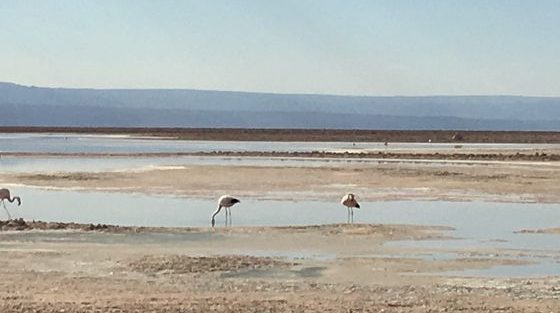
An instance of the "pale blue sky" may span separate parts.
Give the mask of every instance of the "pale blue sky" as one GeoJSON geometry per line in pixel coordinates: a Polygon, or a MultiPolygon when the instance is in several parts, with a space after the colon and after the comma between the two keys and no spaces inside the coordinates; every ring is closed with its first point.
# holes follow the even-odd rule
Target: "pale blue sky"
{"type": "Polygon", "coordinates": [[[416,0],[357,1],[297,0],[266,1],[258,0],[141,1],[95,0],[90,1],[0,0],[0,80],[28,85],[106,88],[182,88],[303,93],[374,95],[501,94],[560,96],[560,0],[416,0]]]}

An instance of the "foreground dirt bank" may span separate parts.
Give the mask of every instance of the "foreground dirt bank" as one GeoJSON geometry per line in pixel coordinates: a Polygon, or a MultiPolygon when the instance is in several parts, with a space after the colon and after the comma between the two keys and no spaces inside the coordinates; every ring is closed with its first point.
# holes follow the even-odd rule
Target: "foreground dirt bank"
{"type": "Polygon", "coordinates": [[[92,224],[36,221],[36,220],[29,221],[19,218],[20,219],[0,220],[0,231],[29,231],[33,230],[50,231],[56,230],[75,231],[97,231],[109,233],[175,233],[179,234],[184,233],[234,234],[271,233],[277,234],[284,233],[305,233],[310,232],[325,236],[347,235],[366,236],[380,240],[412,239],[416,240],[427,239],[440,239],[448,237],[442,235],[443,232],[453,230],[450,227],[442,226],[404,225],[358,224],[339,224],[296,226],[264,226],[216,228],[186,227],[157,227],[127,226],[100,224],[92,224]]]}
{"type": "MultiPolygon", "coordinates": [[[[446,228],[408,225],[317,225],[298,227],[276,227],[169,230],[161,229],[157,232],[9,231],[0,233],[0,310],[7,313],[38,312],[338,312],[558,312],[560,308],[560,280],[554,277],[534,279],[450,278],[434,274],[444,271],[487,267],[499,264],[515,264],[519,261],[499,258],[461,258],[444,260],[410,256],[411,250],[390,248],[382,244],[390,240],[411,239],[446,238],[446,228]],[[396,253],[401,257],[390,257],[396,253]]],[[[434,251],[416,251],[425,255],[434,251]]]]}

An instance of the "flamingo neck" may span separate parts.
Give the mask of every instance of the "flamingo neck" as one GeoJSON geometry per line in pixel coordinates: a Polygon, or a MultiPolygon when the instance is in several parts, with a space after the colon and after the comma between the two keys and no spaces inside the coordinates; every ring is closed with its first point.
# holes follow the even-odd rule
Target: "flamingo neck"
{"type": "Polygon", "coordinates": [[[214,211],[211,217],[212,226],[214,226],[215,221],[215,217],[221,210],[222,206],[218,206],[218,207],[215,212],[214,211]]]}
{"type": "Polygon", "coordinates": [[[20,197],[16,196],[15,196],[11,198],[8,198],[8,200],[11,204],[12,203],[15,201],[17,201],[19,206],[20,204],[21,206],[21,201],[20,197]]]}

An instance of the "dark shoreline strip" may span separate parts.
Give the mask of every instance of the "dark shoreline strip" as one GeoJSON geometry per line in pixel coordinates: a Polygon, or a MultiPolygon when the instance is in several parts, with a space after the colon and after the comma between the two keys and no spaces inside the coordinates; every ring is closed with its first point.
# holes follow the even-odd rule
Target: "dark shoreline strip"
{"type": "Polygon", "coordinates": [[[560,143],[560,132],[542,131],[506,131],[420,130],[352,130],[326,129],[252,129],[230,128],[127,128],[105,127],[25,127],[0,127],[0,133],[58,133],[95,134],[116,134],[167,137],[175,139],[188,140],[246,141],[304,141],[325,142],[329,141],[346,142],[425,142],[429,140],[433,142],[497,143],[560,143]],[[453,140],[453,136],[460,133],[461,140],[453,140]]]}
{"type": "Polygon", "coordinates": [[[461,160],[484,161],[560,161],[560,154],[532,153],[534,154],[517,153],[513,154],[493,153],[406,153],[380,152],[363,152],[359,153],[341,152],[325,152],[321,151],[305,152],[251,152],[216,151],[212,152],[195,152],[149,153],[66,153],[34,152],[7,152],[1,153],[1,157],[88,157],[92,158],[111,157],[181,157],[185,156],[214,157],[273,157],[296,158],[330,158],[363,159],[387,159],[394,160],[403,159],[426,160],[461,160]]]}

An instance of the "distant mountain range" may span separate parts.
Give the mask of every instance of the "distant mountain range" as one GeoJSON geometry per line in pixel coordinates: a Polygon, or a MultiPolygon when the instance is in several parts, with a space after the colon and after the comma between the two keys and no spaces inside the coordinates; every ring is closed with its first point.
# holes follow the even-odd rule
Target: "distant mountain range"
{"type": "Polygon", "coordinates": [[[0,83],[0,126],[52,126],[125,127],[222,127],[245,128],[302,128],[363,129],[424,130],[428,129],[485,130],[560,130],[560,97],[486,96],[461,96],[381,97],[281,94],[173,89],[79,89],[28,87],[9,83],[0,83]]]}

